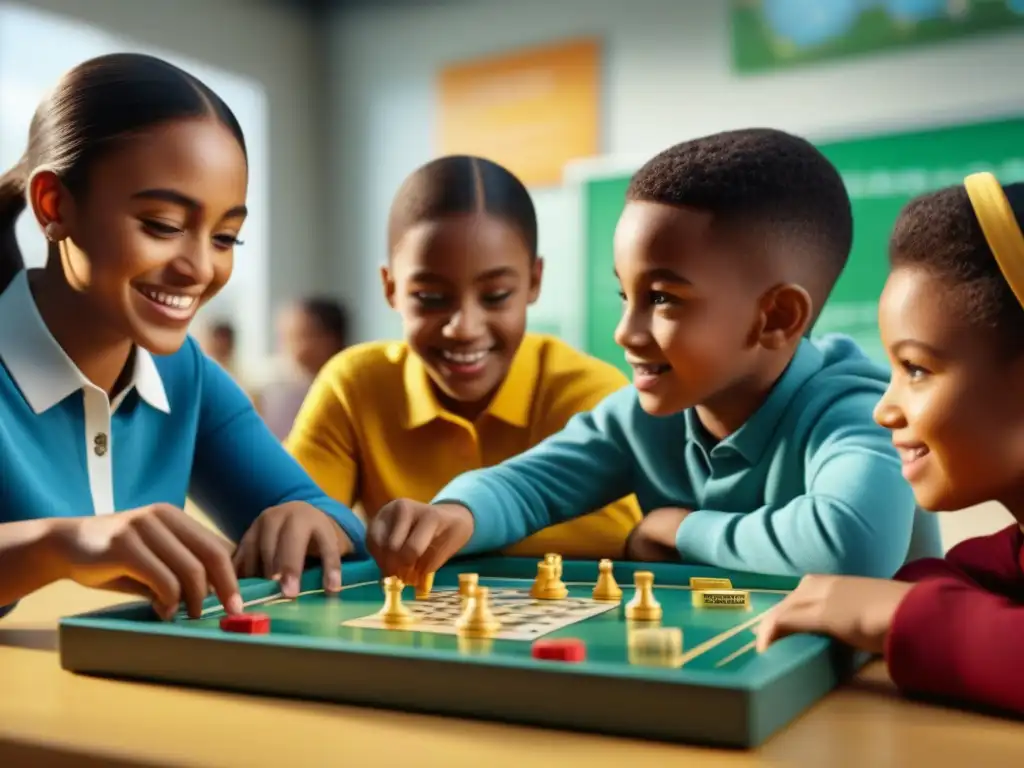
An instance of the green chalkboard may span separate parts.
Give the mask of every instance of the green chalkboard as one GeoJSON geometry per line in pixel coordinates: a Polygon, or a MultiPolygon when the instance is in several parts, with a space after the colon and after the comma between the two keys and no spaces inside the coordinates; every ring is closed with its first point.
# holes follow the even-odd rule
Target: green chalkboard
{"type": "MultiPolygon", "coordinates": [[[[823,143],[819,146],[841,171],[853,203],[855,234],[851,259],[817,325],[815,333],[842,332],[854,337],[871,357],[884,362],[877,330],[877,302],[887,274],[887,243],[895,218],[908,200],[920,193],[961,182],[966,174],[980,170],[991,170],[1005,183],[1024,181],[1024,118],[1000,120],[823,143]]],[[[621,314],[617,282],[613,273],[613,234],[624,203],[628,173],[588,179],[582,183],[583,249],[587,290],[584,301],[584,350],[625,370],[622,351],[614,342],[613,333],[621,314]]]]}

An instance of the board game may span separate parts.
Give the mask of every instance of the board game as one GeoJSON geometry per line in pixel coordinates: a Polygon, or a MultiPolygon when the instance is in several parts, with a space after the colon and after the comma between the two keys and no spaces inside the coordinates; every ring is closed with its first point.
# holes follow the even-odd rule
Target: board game
{"type": "MultiPolygon", "coordinates": [[[[542,601],[530,597],[528,589],[492,588],[490,590],[491,612],[501,620],[501,626],[492,637],[497,640],[531,641],[578,622],[618,608],[615,604],[599,603],[580,597],[572,597],[558,601],[542,601]]],[[[457,635],[456,621],[463,611],[462,601],[457,590],[453,588],[432,592],[429,598],[410,603],[409,608],[416,620],[405,627],[398,627],[398,631],[413,631],[457,635]]],[[[341,626],[372,629],[387,629],[384,620],[376,614],[344,621],[341,626]]]]}
{"type": "Polygon", "coordinates": [[[343,592],[332,596],[321,591],[319,570],[304,573],[299,597],[283,599],[274,581],[248,580],[242,586],[246,615],[230,619],[211,597],[199,619],[159,620],[147,604],[128,605],[65,619],[59,624],[62,667],[77,673],[179,684],[708,745],[753,747],[764,741],[830,691],[858,663],[823,637],[789,637],[760,654],[754,649],[754,632],[762,616],[796,586],[796,579],[727,572],[684,565],[558,561],[555,588],[540,584],[556,568],[528,558],[489,557],[454,560],[435,575],[428,593],[385,579],[372,562],[345,563],[343,592]]]}

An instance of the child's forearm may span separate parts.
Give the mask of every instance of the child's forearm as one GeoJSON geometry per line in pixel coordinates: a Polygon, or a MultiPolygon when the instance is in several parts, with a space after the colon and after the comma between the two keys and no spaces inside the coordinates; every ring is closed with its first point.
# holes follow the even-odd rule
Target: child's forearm
{"type": "Polygon", "coordinates": [[[62,577],[59,559],[55,551],[53,536],[59,522],[51,518],[0,524],[0,606],[8,606],[46,585],[62,577]]]}
{"type": "Polygon", "coordinates": [[[1024,628],[1024,607],[1003,596],[987,592],[965,577],[947,576],[925,578],[905,597],[896,614],[887,638],[885,653],[891,676],[896,685],[909,693],[932,696],[1024,714],[1024,667],[1018,641],[1024,628]]]}

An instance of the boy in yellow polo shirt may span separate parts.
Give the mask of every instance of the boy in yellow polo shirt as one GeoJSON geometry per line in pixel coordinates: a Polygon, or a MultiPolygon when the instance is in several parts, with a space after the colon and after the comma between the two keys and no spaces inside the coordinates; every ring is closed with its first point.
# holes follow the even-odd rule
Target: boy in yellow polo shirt
{"type": "MultiPolygon", "coordinates": [[[[589,410],[629,382],[616,368],[580,353],[559,340],[525,332],[527,309],[539,296],[543,263],[537,254],[537,223],[530,195],[516,176],[492,162],[474,157],[446,156],[421,167],[406,180],[394,200],[389,221],[389,264],[381,270],[385,297],[402,318],[405,341],[361,344],[341,352],[318,374],[285,445],[326,493],[351,507],[360,506],[368,519],[393,498],[411,498],[427,502],[453,478],[467,471],[500,464],[562,429],[573,415],[589,410]]],[[[635,498],[630,496],[581,518],[540,531],[506,551],[531,556],[551,551],[577,558],[622,557],[626,538],[641,518],[635,498]]]]}

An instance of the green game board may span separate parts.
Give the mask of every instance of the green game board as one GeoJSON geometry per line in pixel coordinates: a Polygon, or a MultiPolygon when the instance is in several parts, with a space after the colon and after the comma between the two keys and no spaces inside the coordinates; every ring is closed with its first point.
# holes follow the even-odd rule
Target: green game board
{"type": "Polygon", "coordinates": [[[248,636],[219,630],[220,605],[210,600],[201,619],[160,622],[146,604],[124,606],[65,619],[59,624],[62,667],[80,673],[331,701],[682,742],[739,747],[757,746],[828,692],[857,664],[822,637],[789,637],[759,656],[753,648],[753,630],[760,616],[795,586],[796,580],[665,564],[616,563],[615,577],[624,592],[622,604],[605,611],[590,599],[598,568],[594,562],[564,562],[563,577],[571,592],[566,606],[532,606],[526,594],[536,573],[536,560],[494,557],[456,560],[437,573],[430,601],[416,601],[409,587],[403,602],[420,615],[419,623],[406,630],[372,628],[383,601],[379,570],[370,561],[345,565],[345,588],[340,596],[321,593],[319,570],[304,574],[301,596],[293,601],[281,601],[276,582],[253,580],[242,583],[247,609],[271,616],[271,634],[248,636]],[[631,663],[627,638],[638,625],[625,621],[623,606],[631,597],[635,569],[655,572],[655,595],[665,611],[660,626],[683,628],[683,665],[668,667],[631,663]],[[461,572],[478,573],[480,585],[489,587],[506,618],[501,632],[519,639],[466,640],[450,630],[452,595],[461,572]],[[726,576],[736,588],[752,590],[750,610],[699,610],[691,607],[690,576],[726,576]],[[531,638],[575,637],[587,642],[587,660],[581,663],[542,661],[531,658],[531,638]]]}

